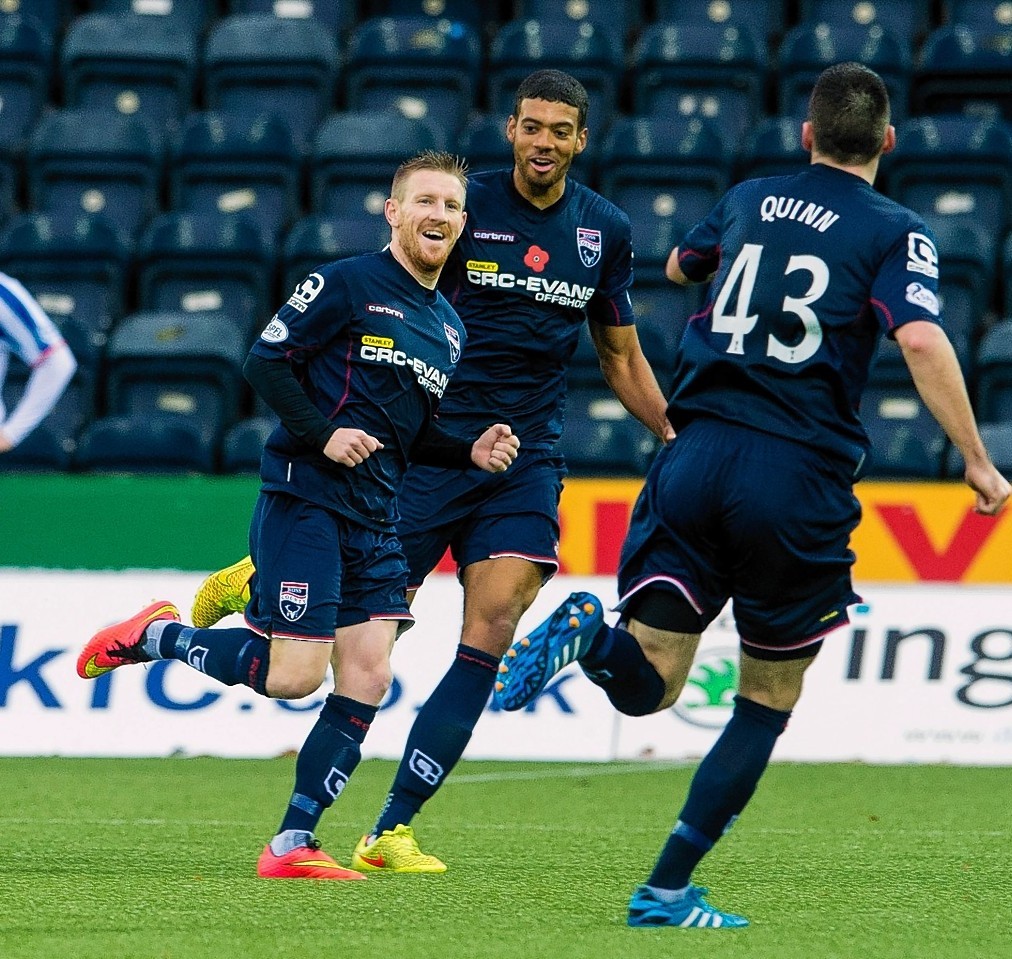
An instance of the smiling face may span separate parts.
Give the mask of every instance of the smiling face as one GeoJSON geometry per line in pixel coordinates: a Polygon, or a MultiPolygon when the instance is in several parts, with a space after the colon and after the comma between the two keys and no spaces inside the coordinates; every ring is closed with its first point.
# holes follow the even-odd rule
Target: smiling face
{"type": "Polygon", "coordinates": [[[428,287],[434,287],[440,272],[463,228],[466,217],[464,211],[465,191],[460,179],[452,174],[435,170],[423,169],[412,172],[398,185],[394,196],[386,200],[385,215],[392,228],[391,251],[395,257],[419,282],[428,287]]]}
{"type": "Polygon", "coordinates": [[[534,99],[522,99],[516,116],[511,116],[507,122],[506,136],[513,146],[515,166],[513,180],[519,192],[536,206],[544,208],[561,197],[565,188],[565,177],[576,155],[582,152],[587,143],[587,129],[578,127],[579,113],[577,108],[566,103],[534,99]]]}

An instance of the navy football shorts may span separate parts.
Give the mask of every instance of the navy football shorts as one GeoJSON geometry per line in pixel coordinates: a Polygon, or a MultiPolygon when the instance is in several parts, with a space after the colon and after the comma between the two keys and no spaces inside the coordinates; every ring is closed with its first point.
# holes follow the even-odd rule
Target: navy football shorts
{"type": "Polygon", "coordinates": [[[398,498],[401,520],[396,527],[409,565],[409,588],[417,588],[449,548],[459,569],[488,558],[519,557],[540,565],[544,583],[558,570],[559,500],[566,471],[563,459],[550,451],[521,451],[512,466],[504,473],[491,474],[476,469],[458,470],[416,465],[408,470],[398,498]]]}
{"type": "Polygon", "coordinates": [[[861,600],[852,589],[850,571],[854,556],[847,543],[860,518],[860,506],[852,491],[851,466],[799,443],[713,419],[696,419],[658,454],[635,506],[620,561],[619,580],[620,610],[637,591],[650,587],[676,591],[695,610],[704,629],[730,600],[744,651],[761,659],[799,658],[815,653],[822,635],[849,621],[847,606],[861,600]]]}
{"type": "Polygon", "coordinates": [[[250,551],[257,570],[250,584],[251,597],[245,615],[247,625],[255,631],[275,638],[333,642],[335,629],[377,619],[402,620],[402,630],[414,623],[406,603],[407,567],[398,539],[393,532],[369,530],[341,514],[304,500],[275,492],[261,492],[254,508],[250,531],[250,551]]]}

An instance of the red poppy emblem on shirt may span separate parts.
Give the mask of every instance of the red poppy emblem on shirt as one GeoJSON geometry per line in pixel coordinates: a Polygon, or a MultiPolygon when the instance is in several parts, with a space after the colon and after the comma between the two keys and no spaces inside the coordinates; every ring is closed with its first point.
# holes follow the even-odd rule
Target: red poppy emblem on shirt
{"type": "Polygon", "coordinates": [[[531,245],[524,258],[524,262],[529,268],[538,273],[543,272],[550,258],[548,252],[535,245],[531,245]]]}

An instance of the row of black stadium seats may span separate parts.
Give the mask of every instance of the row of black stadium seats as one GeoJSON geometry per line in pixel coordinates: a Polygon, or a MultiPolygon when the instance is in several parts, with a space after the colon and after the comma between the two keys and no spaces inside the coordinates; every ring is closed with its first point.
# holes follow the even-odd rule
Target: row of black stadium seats
{"type": "Polygon", "coordinates": [[[915,39],[935,27],[953,23],[989,26],[1007,26],[1009,13],[1001,0],[746,0],[502,0],[475,3],[471,0],[5,0],[5,12],[29,12],[54,31],[66,25],[75,15],[91,12],[130,12],[164,18],[202,31],[223,15],[261,13],[286,18],[318,20],[336,33],[348,30],[358,20],[378,16],[416,16],[460,21],[486,32],[507,21],[528,18],[611,24],[622,36],[634,35],[646,25],[657,20],[678,20],[749,26],[757,36],[777,36],[798,21],[820,21],[863,24],[875,23],[915,39]]]}
{"type": "MultiPolygon", "coordinates": [[[[129,246],[101,215],[62,217],[46,213],[18,215],[0,234],[0,269],[22,280],[56,322],[74,321],[97,345],[125,314],[139,310],[166,310],[186,313],[223,312],[251,336],[296,284],[321,263],[382,248],[390,235],[385,220],[376,217],[342,218],[313,215],[298,219],[279,244],[241,215],[171,212],[154,217],[135,246],[129,246]]],[[[940,293],[948,330],[968,376],[973,374],[973,356],[993,314],[1012,311],[1012,233],[999,251],[989,244],[981,227],[968,223],[929,217],[941,251],[940,293]]],[[[683,323],[700,306],[701,287],[677,287],[664,278],[664,266],[671,249],[681,241],[686,227],[674,217],[652,213],[632,220],[637,262],[633,301],[639,323],[649,330],[651,352],[662,365],[672,358],[683,323]]]]}
{"type": "MultiPolygon", "coordinates": [[[[219,311],[188,312],[178,311],[145,311],[122,318],[103,345],[97,345],[72,318],[59,324],[78,361],[78,368],[66,393],[42,425],[68,449],[72,449],[94,419],[104,416],[172,414],[186,419],[215,447],[233,424],[251,415],[268,413],[262,403],[254,400],[241,372],[250,340],[250,331],[234,317],[219,311]]],[[[884,340],[861,411],[872,434],[892,433],[899,427],[920,438],[928,449],[943,447],[943,435],[919,399],[895,344],[884,340]]],[[[995,323],[982,337],[974,355],[974,400],[978,418],[985,423],[1012,422],[1012,318],[995,323]]],[[[569,376],[570,404],[576,419],[600,420],[613,424],[627,418],[604,385],[595,354],[585,338],[576,351],[569,376]]],[[[673,313],[665,312],[660,318],[640,318],[641,336],[645,352],[663,386],[667,386],[673,369],[669,366],[681,328],[673,313]]],[[[22,390],[27,371],[16,365],[4,386],[4,399],[10,406],[22,390]]]]}
{"type": "MultiPolygon", "coordinates": [[[[308,158],[292,147],[281,118],[212,112],[191,114],[167,150],[160,149],[138,119],[110,111],[80,108],[55,111],[44,116],[32,131],[23,171],[16,154],[0,152],[0,221],[10,215],[20,198],[28,208],[67,217],[103,211],[131,241],[141,226],[162,207],[164,194],[171,208],[243,212],[273,234],[305,210],[335,216],[381,215],[393,171],[404,156],[419,149],[449,147],[467,157],[475,170],[508,165],[512,160],[501,117],[476,116],[461,137],[453,139],[429,120],[408,118],[395,111],[380,113],[346,112],[329,115],[316,131],[308,158]]],[[[623,117],[574,164],[574,173],[623,208],[635,220],[644,215],[667,215],[689,224],[706,214],[726,188],[738,178],[794,171],[808,159],[800,143],[800,120],[786,116],[758,121],[739,154],[725,149],[718,131],[704,118],[668,117],[623,117]]],[[[899,124],[897,150],[884,158],[878,186],[884,193],[922,213],[979,226],[992,238],[1006,232],[1012,207],[1012,131],[1005,121],[949,115],[911,118],[899,124]]]]}
{"type": "Polygon", "coordinates": [[[455,135],[475,108],[506,115],[518,80],[540,66],[567,69],[583,81],[591,97],[591,122],[603,130],[617,113],[707,116],[734,143],[766,111],[793,115],[803,110],[812,79],[827,63],[856,58],[881,72],[892,92],[894,116],[958,110],[1003,112],[1010,116],[1011,61],[1000,31],[957,24],[931,32],[914,67],[910,47],[894,35],[892,24],[807,21],[789,30],[777,51],[775,64],[749,27],[689,19],[648,24],[627,57],[608,24],[534,19],[507,22],[498,28],[485,56],[479,34],[460,21],[379,17],[356,25],[342,54],[331,31],[319,21],[258,15],[228,17],[216,22],[204,41],[166,17],[95,13],[74,19],[54,56],[54,40],[29,17],[6,16],[0,26],[0,91],[5,92],[5,139],[15,142],[30,127],[46,102],[109,109],[143,118],[154,133],[173,128],[195,107],[256,112],[271,108],[286,117],[297,145],[306,146],[315,127],[336,107],[369,111],[398,108],[411,115],[432,117],[455,135]]]}
{"type": "MultiPolygon", "coordinates": [[[[276,420],[268,416],[244,418],[228,428],[218,444],[191,417],[170,413],[142,413],[101,417],[85,426],[76,445],[67,443],[46,425],[38,428],[19,447],[4,456],[4,470],[10,472],[68,471],[152,473],[188,472],[201,473],[256,473],[263,445],[276,420]]],[[[582,396],[574,392],[560,448],[572,476],[644,475],[657,449],[657,441],[619,406],[618,416],[611,408],[618,403],[610,394],[582,396]]],[[[863,415],[863,421],[874,446],[866,475],[874,479],[903,480],[961,479],[964,467],[959,453],[937,432],[926,432],[916,412],[918,401],[903,396],[875,397],[874,411],[863,415]]],[[[1012,421],[980,424],[982,436],[999,471],[1012,480],[1012,421]]]]}
{"type": "MultiPolygon", "coordinates": [[[[381,246],[388,233],[382,210],[392,173],[404,153],[433,144],[430,125],[395,115],[337,114],[324,125],[306,177],[273,118],[247,121],[219,114],[194,114],[169,162],[168,193],[174,210],[160,216],[162,160],[150,154],[134,154],[127,134],[130,121],[113,113],[55,114],[32,154],[28,193],[37,212],[12,216],[0,238],[0,267],[29,283],[73,280],[74,273],[104,271],[113,302],[91,305],[80,297],[89,326],[106,326],[129,307],[186,306],[152,300],[144,283],[134,304],[126,303],[127,262],[155,271],[160,258],[170,270],[174,259],[220,261],[223,275],[263,273],[244,282],[256,289],[252,322],[292,284],[292,273],[316,262],[381,246]],[[302,217],[302,180],[307,179],[313,216],[302,217]],[[282,257],[282,290],[272,286],[273,264],[282,257]]],[[[968,336],[986,311],[1012,312],[1012,290],[1007,282],[1010,244],[1002,244],[1012,203],[1012,134],[1004,123],[960,117],[914,118],[900,125],[898,149],[884,161],[879,184],[894,198],[923,213],[939,237],[944,295],[959,294],[955,305],[946,304],[952,328],[968,336]]],[[[688,225],[704,215],[735,178],[797,171],[806,161],[796,120],[778,117],[761,125],[737,166],[719,152],[719,139],[703,120],[641,118],[618,121],[601,149],[600,174],[591,181],[630,215],[640,275],[650,281],[688,225]]],[[[508,166],[512,157],[498,122],[474,126],[474,136],[456,144],[477,169],[508,166]]]]}

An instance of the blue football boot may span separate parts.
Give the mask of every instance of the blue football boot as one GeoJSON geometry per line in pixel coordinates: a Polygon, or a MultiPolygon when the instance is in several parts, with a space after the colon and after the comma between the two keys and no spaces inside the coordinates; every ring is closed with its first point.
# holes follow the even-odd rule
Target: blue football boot
{"type": "Polygon", "coordinates": [[[543,690],[552,677],[570,663],[577,661],[587,650],[603,624],[603,605],[599,598],[587,592],[575,592],[550,615],[548,619],[525,636],[514,642],[501,660],[494,696],[499,706],[506,711],[516,711],[528,704],[543,690]]]}
{"type": "Polygon", "coordinates": [[[634,892],[629,904],[628,926],[640,927],[674,926],[684,928],[741,928],[749,925],[749,920],[742,916],[721,911],[703,899],[708,889],[690,885],[683,898],[673,903],[666,903],[657,898],[649,887],[641,885],[634,892]]]}

